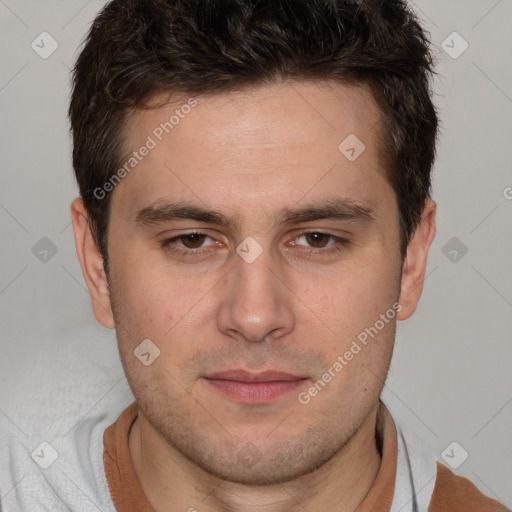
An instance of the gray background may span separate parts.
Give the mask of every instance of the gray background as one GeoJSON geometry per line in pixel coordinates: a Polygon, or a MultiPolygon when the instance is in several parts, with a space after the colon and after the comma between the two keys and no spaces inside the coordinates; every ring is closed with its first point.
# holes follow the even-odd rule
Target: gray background
{"type": "MultiPolygon", "coordinates": [[[[512,271],[512,121],[512,2],[508,0],[421,0],[413,5],[431,36],[439,60],[435,99],[443,124],[434,176],[434,198],[438,204],[437,235],[431,250],[423,297],[415,317],[399,325],[396,349],[384,396],[405,424],[416,430],[439,456],[454,440],[470,455],[455,472],[471,479],[483,492],[512,506],[512,271]],[[459,56],[465,42],[452,32],[457,31],[470,46],[459,56]]],[[[0,0],[0,55],[1,167],[0,212],[2,251],[0,278],[1,329],[0,376],[0,421],[27,437],[35,448],[40,440],[37,425],[64,422],[67,414],[86,416],[91,410],[113,405],[122,409],[130,400],[117,354],[114,332],[96,326],[75,252],[68,205],[77,193],[72,173],[68,127],[69,70],[74,61],[79,43],[104,1],[54,1],[0,0]],[[59,43],[56,51],[44,60],[30,45],[45,30],[59,43]],[[80,370],[96,383],[91,396],[81,399],[80,370]],[[50,247],[43,237],[50,239],[57,252],[40,252],[50,247]]],[[[449,454],[456,459],[464,454],[458,446],[449,454]]],[[[46,38],[43,51],[52,47],[46,38]]],[[[1,489],[2,497],[12,489],[1,489]]]]}

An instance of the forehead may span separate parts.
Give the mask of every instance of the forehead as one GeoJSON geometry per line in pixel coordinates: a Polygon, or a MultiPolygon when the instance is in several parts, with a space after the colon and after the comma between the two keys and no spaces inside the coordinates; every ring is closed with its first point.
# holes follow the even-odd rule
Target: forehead
{"type": "Polygon", "coordinates": [[[330,182],[343,184],[345,195],[357,192],[353,189],[384,187],[386,183],[380,152],[381,113],[368,87],[328,82],[276,82],[225,93],[196,96],[182,94],[172,97],[170,102],[164,102],[164,97],[156,97],[152,102],[160,107],[134,111],[126,118],[124,153],[121,164],[128,161],[133,152],[146,145],[153,146],[116,189],[127,189],[123,193],[135,208],[160,199],[167,193],[185,195],[192,198],[222,197],[227,186],[233,198],[240,196],[257,201],[265,196],[267,201],[287,190],[291,199],[298,199],[310,189],[330,188],[330,182]]]}
{"type": "Polygon", "coordinates": [[[277,144],[280,140],[293,135],[296,139],[311,138],[312,130],[304,130],[306,123],[317,131],[321,126],[320,135],[327,129],[342,135],[344,130],[358,130],[361,134],[380,126],[381,112],[369,87],[363,83],[351,84],[324,80],[296,81],[287,81],[247,86],[227,92],[196,95],[183,93],[155,96],[148,101],[148,109],[135,109],[128,114],[124,124],[125,148],[129,149],[140,131],[151,134],[160,123],[170,121],[174,135],[179,134],[178,126],[190,112],[195,113],[186,124],[195,128],[200,127],[203,133],[208,132],[208,140],[215,142],[225,136],[240,138],[242,132],[247,140],[252,135],[262,141],[267,140],[277,144]],[[188,108],[192,100],[200,107],[188,108]],[[301,133],[288,130],[293,126],[301,133]],[[207,120],[211,121],[206,125],[202,122],[207,120]],[[284,124],[288,129],[283,131],[284,124]]]}

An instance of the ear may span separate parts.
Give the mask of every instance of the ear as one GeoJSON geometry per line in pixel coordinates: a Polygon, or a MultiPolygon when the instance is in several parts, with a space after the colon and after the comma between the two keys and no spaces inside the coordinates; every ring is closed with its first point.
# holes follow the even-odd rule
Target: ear
{"type": "Polygon", "coordinates": [[[399,303],[402,307],[397,316],[397,320],[404,320],[410,317],[415,311],[422,292],[425,276],[428,252],[435,235],[436,230],[435,225],[436,204],[432,199],[427,199],[420,221],[411,240],[408,245],[402,271],[401,290],[399,303]]]}
{"type": "Polygon", "coordinates": [[[114,328],[114,322],[110,299],[110,292],[104,269],[102,255],[95,241],[90,227],[89,218],[89,214],[81,198],[76,198],[72,203],[71,208],[71,212],[75,241],[76,249],[82,272],[84,278],[90,293],[93,312],[96,319],[101,325],[107,328],[114,328]]]}

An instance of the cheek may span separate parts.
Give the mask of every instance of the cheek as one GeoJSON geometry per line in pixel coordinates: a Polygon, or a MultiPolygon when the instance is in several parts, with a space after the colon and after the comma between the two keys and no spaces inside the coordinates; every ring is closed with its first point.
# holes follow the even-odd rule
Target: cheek
{"type": "MultiPolygon", "coordinates": [[[[302,278],[297,284],[298,294],[316,317],[327,326],[338,340],[347,340],[355,337],[366,328],[371,326],[397,302],[399,295],[399,281],[395,262],[380,258],[376,264],[370,259],[354,261],[331,272],[326,276],[315,280],[302,278]]],[[[388,316],[395,314],[393,309],[388,316]]]]}
{"type": "MultiPolygon", "coordinates": [[[[153,369],[164,368],[170,369],[177,378],[198,347],[198,341],[204,332],[211,333],[214,308],[209,296],[219,277],[211,274],[203,277],[180,272],[161,261],[152,262],[127,255],[122,264],[112,268],[116,270],[112,277],[112,291],[111,296],[113,307],[120,354],[128,376],[133,375],[133,380],[145,370],[135,356],[134,351],[144,340],[149,339],[157,348],[158,358],[153,369]]],[[[159,377],[166,379],[165,375],[159,377]]]]}
{"type": "Polygon", "coordinates": [[[130,329],[137,338],[162,338],[176,320],[185,314],[187,305],[189,301],[189,290],[184,279],[174,278],[168,268],[152,254],[133,246],[122,250],[122,244],[118,244],[111,260],[113,300],[118,321],[130,325],[130,329]]]}
{"type": "Polygon", "coordinates": [[[182,381],[179,369],[184,367],[187,359],[189,347],[182,343],[179,334],[180,325],[173,327],[184,314],[180,307],[184,301],[173,299],[166,283],[159,280],[151,281],[152,277],[139,268],[137,272],[118,273],[114,281],[112,298],[116,325],[116,333],[120,357],[125,374],[136,399],[142,403],[151,405],[159,397],[172,395],[174,400],[182,387],[178,382],[182,381]]]}

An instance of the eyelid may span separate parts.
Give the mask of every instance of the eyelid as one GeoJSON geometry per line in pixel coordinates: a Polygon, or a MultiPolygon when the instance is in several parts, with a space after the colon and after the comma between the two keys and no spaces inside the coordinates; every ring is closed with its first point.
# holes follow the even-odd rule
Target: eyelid
{"type": "MultiPolygon", "coordinates": [[[[329,245],[328,247],[332,246],[330,245],[335,245],[336,242],[346,241],[346,239],[344,238],[329,232],[317,229],[310,229],[312,230],[301,231],[298,235],[293,238],[294,241],[303,236],[312,233],[319,234],[330,237],[330,240],[334,241],[334,244],[329,245]]],[[[312,249],[321,250],[324,248],[318,248],[310,247],[312,249]]],[[[296,244],[291,244],[294,245],[296,244]]]]}
{"type": "MultiPolygon", "coordinates": [[[[214,241],[216,241],[214,237],[203,231],[199,230],[193,230],[185,232],[179,232],[178,234],[164,238],[161,242],[161,245],[164,247],[169,245],[174,242],[179,242],[181,238],[191,235],[197,234],[198,235],[202,235],[214,241]]],[[[187,252],[191,252],[191,253],[199,251],[205,247],[200,247],[196,249],[190,249],[186,248],[182,249],[187,252]]],[[[209,245],[215,245],[211,244],[209,245]]]]}

